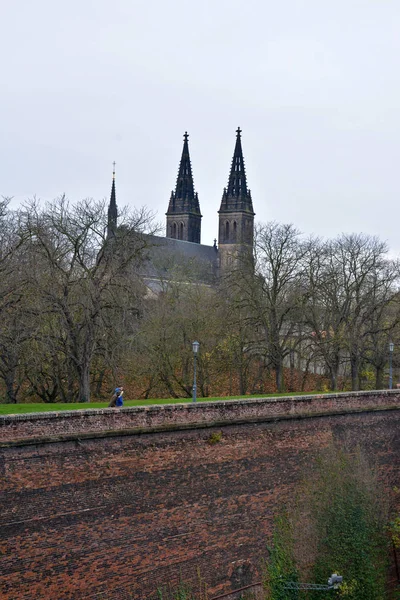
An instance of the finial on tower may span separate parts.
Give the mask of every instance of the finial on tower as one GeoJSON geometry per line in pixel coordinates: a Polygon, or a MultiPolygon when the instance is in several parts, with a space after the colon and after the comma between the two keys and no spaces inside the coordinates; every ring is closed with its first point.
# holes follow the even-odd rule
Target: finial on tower
{"type": "Polygon", "coordinates": [[[113,165],[113,181],[115,178],[115,169],[116,163],[114,160],[113,165]]]}
{"type": "Polygon", "coordinates": [[[184,136],[184,141],[186,142],[188,141],[189,133],[188,135],[187,131],[185,131],[184,136]]]}
{"type": "Polygon", "coordinates": [[[241,137],[241,133],[242,131],[239,126],[237,130],[236,129],[237,137],[239,138],[241,137]]]}

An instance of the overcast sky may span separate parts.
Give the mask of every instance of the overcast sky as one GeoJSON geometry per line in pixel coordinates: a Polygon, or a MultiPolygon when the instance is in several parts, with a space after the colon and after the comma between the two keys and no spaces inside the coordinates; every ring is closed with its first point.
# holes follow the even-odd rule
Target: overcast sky
{"type": "Polygon", "coordinates": [[[399,161],[400,131],[400,0],[192,0],[14,0],[3,3],[0,10],[1,92],[0,194],[14,197],[14,205],[34,195],[47,201],[65,192],[71,201],[89,197],[101,199],[110,195],[112,162],[116,160],[117,205],[148,206],[163,224],[171,190],[175,185],[185,129],[188,133],[194,179],[202,212],[202,243],[211,244],[218,231],[218,211],[223,188],[227,183],[237,127],[243,128],[242,141],[248,180],[257,220],[293,223],[304,233],[332,237],[342,232],[365,232],[387,240],[394,254],[400,255],[399,161]]]}

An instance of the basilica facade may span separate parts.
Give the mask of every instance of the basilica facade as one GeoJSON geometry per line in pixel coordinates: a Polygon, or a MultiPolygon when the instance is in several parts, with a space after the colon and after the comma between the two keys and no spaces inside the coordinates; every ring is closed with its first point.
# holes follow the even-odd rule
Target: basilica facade
{"type": "MultiPolygon", "coordinates": [[[[185,132],[182,152],[175,189],[171,193],[166,216],[166,237],[152,236],[152,245],[160,247],[158,254],[174,254],[202,262],[210,265],[212,274],[219,276],[231,266],[240,252],[247,251],[253,247],[254,213],[251,193],[248,187],[243,156],[240,127],[236,132],[236,141],[227,186],[223,191],[219,210],[218,245],[216,239],[213,246],[201,245],[201,221],[202,217],[199,198],[194,186],[187,131],[185,132]]],[[[114,175],[108,214],[108,227],[109,233],[117,229],[118,212],[116,203],[115,180],[114,175]]]]}

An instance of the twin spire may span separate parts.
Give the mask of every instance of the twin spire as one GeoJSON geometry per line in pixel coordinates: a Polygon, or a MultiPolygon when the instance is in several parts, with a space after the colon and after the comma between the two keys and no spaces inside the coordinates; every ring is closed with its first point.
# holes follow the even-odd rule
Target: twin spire
{"type": "Polygon", "coordinates": [[[228,195],[238,196],[247,194],[247,185],[244,162],[241,141],[241,130],[239,126],[236,132],[237,136],[231,168],[227,190],[228,195]]]}
{"type": "Polygon", "coordinates": [[[221,204],[220,211],[244,211],[254,214],[252,200],[250,191],[247,187],[247,181],[241,141],[241,130],[239,126],[236,132],[236,142],[231,167],[227,188],[224,188],[221,204]]]}
{"type": "Polygon", "coordinates": [[[188,138],[188,133],[185,131],[183,149],[175,189],[171,193],[168,209],[166,214],[167,220],[167,237],[200,244],[201,220],[202,216],[200,210],[198,195],[195,191],[189,151],[188,138]]]}
{"type": "Polygon", "coordinates": [[[189,134],[185,132],[184,137],[184,141],[181,159],[178,172],[175,190],[172,190],[167,214],[176,213],[190,212],[201,216],[198,195],[195,191],[188,143],[189,134]]]}
{"type": "MultiPolygon", "coordinates": [[[[189,135],[185,131],[182,154],[180,162],[175,189],[171,193],[168,209],[166,214],[167,220],[167,228],[166,237],[173,238],[200,244],[201,214],[198,195],[195,191],[188,142],[189,135]]],[[[241,131],[240,126],[236,131],[236,142],[227,186],[224,190],[219,212],[221,226],[221,219],[225,218],[225,231],[227,231],[230,215],[232,215],[232,225],[235,232],[239,223],[235,214],[240,218],[252,219],[254,215],[251,193],[247,186],[247,182],[241,140],[241,131]],[[241,213],[244,217],[239,217],[241,213]]],[[[115,161],[113,167],[113,175],[110,202],[108,212],[108,234],[115,234],[118,214],[116,201],[115,180],[115,161]]],[[[220,242],[224,241],[220,234],[220,242]]],[[[229,238],[233,237],[229,233],[229,238]]]]}
{"type": "Polygon", "coordinates": [[[193,178],[188,143],[189,134],[185,131],[184,137],[184,141],[181,159],[177,179],[175,191],[175,197],[184,199],[193,200],[195,195],[193,178]]]}

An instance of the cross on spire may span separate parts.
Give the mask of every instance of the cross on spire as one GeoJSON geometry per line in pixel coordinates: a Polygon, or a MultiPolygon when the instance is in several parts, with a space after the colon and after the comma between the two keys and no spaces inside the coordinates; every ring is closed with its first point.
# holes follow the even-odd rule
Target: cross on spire
{"type": "Polygon", "coordinates": [[[239,137],[240,139],[241,135],[242,129],[241,131],[240,127],[238,127],[237,131],[236,129],[237,137],[239,137]]]}
{"type": "Polygon", "coordinates": [[[189,135],[185,130],[184,137],[184,141],[187,142],[188,142],[188,139],[189,135]]]}

